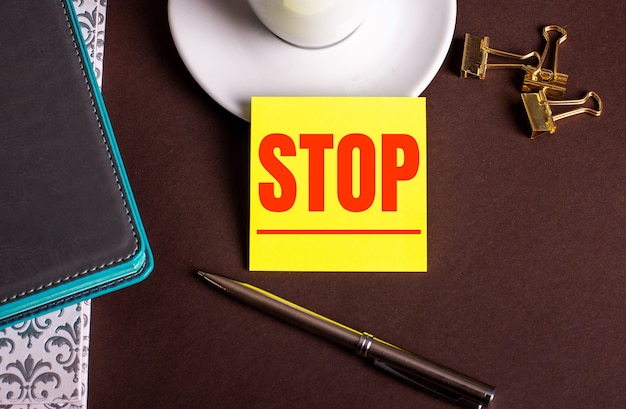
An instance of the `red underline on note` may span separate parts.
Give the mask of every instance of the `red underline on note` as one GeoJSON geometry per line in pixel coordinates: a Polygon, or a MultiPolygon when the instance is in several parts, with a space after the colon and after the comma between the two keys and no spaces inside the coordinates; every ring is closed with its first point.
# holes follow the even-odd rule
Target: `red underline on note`
{"type": "Polygon", "coordinates": [[[421,234],[421,230],[399,229],[274,229],[276,230],[268,229],[263,230],[259,229],[256,234],[263,235],[417,235],[421,234]]]}

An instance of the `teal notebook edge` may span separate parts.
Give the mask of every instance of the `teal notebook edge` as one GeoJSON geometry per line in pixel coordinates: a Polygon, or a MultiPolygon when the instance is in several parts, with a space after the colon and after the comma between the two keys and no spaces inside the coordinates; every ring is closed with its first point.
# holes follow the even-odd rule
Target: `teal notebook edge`
{"type": "Polygon", "coordinates": [[[82,35],[78,18],[71,0],[45,0],[59,2],[65,11],[70,33],[75,40],[76,51],[85,77],[86,85],[91,96],[99,123],[104,128],[102,134],[111,162],[116,179],[120,187],[120,194],[124,202],[136,241],[136,249],[126,258],[90,269],[88,274],[76,274],[62,282],[50,283],[27,294],[23,294],[0,304],[0,330],[14,324],[75,303],[110,293],[130,286],[142,281],[148,277],[154,268],[154,259],[122,159],[104,101],[89,59],[86,45],[82,35]]]}

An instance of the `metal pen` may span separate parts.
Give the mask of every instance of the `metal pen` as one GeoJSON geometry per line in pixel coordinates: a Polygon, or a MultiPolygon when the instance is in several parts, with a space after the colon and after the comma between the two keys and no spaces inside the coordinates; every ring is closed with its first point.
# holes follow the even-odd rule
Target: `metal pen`
{"type": "Polygon", "coordinates": [[[218,289],[235,298],[249,305],[324,338],[355,351],[357,355],[370,361],[377,367],[382,369],[408,383],[462,405],[478,409],[487,407],[494,396],[495,388],[489,385],[436,363],[379,339],[368,333],[355,330],[277,296],[252,285],[213,274],[198,272],[201,277],[218,289]]]}

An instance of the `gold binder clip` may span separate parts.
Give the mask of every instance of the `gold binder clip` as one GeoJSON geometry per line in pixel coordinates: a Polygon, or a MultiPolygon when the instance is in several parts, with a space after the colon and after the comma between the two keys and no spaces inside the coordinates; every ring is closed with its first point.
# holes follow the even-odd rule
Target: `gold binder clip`
{"type": "Polygon", "coordinates": [[[489,55],[493,55],[501,57],[525,61],[536,58],[538,65],[541,60],[541,56],[538,52],[534,51],[524,55],[516,54],[504,51],[497,50],[489,47],[489,37],[480,38],[466,33],[462,61],[461,74],[464,79],[470,76],[474,76],[484,80],[487,69],[502,68],[515,68],[522,69],[529,74],[538,70],[534,66],[522,63],[514,63],[488,64],[487,62],[489,55]]]}
{"type": "Polygon", "coordinates": [[[536,93],[521,93],[522,99],[532,129],[531,136],[531,140],[542,134],[548,132],[552,134],[556,131],[555,121],[578,114],[587,113],[596,116],[600,116],[603,110],[603,104],[598,94],[594,92],[588,92],[583,98],[576,100],[565,100],[553,101],[548,99],[544,90],[540,90],[536,93]],[[580,105],[581,107],[573,110],[554,115],[550,107],[556,105],[566,105],[571,106],[580,105]],[[597,102],[597,109],[582,107],[592,97],[597,102]]]}
{"type": "Polygon", "coordinates": [[[563,43],[567,38],[567,33],[562,27],[554,25],[550,25],[543,28],[543,35],[546,41],[546,44],[537,66],[534,70],[526,72],[522,88],[522,92],[537,92],[543,89],[548,97],[552,99],[562,99],[564,98],[568,75],[558,72],[557,69],[559,45],[563,43]],[[545,68],[546,61],[552,47],[551,46],[550,31],[561,33],[554,43],[554,50],[551,69],[545,68]]]}

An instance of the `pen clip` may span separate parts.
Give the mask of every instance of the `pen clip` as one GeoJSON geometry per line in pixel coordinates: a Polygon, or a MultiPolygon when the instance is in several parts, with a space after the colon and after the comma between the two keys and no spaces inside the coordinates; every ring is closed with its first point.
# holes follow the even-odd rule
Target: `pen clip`
{"type": "Polygon", "coordinates": [[[438,396],[465,407],[476,409],[486,408],[493,397],[494,389],[490,386],[420,357],[377,338],[366,332],[362,332],[356,347],[356,354],[372,362],[375,367],[381,369],[416,388],[428,391],[438,396]]]}
{"type": "Polygon", "coordinates": [[[383,370],[395,376],[401,380],[413,386],[430,392],[438,396],[458,404],[469,408],[480,409],[484,408],[483,404],[466,399],[463,395],[459,394],[430,382],[428,380],[411,373],[407,373],[384,362],[379,360],[373,360],[374,366],[383,370]]]}
{"type": "Polygon", "coordinates": [[[413,386],[427,391],[433,394],[453,402],[461,406],[477,409],[483,409],[487,406],[479,402],[476,402],[467,398],[459,393],[454,392],[440,386],[412,373],[408,373],[398,368],[397,368],[377,359],[374,362],[374,366],[383,370],[395,376],[401,380],[413,386]]]}

